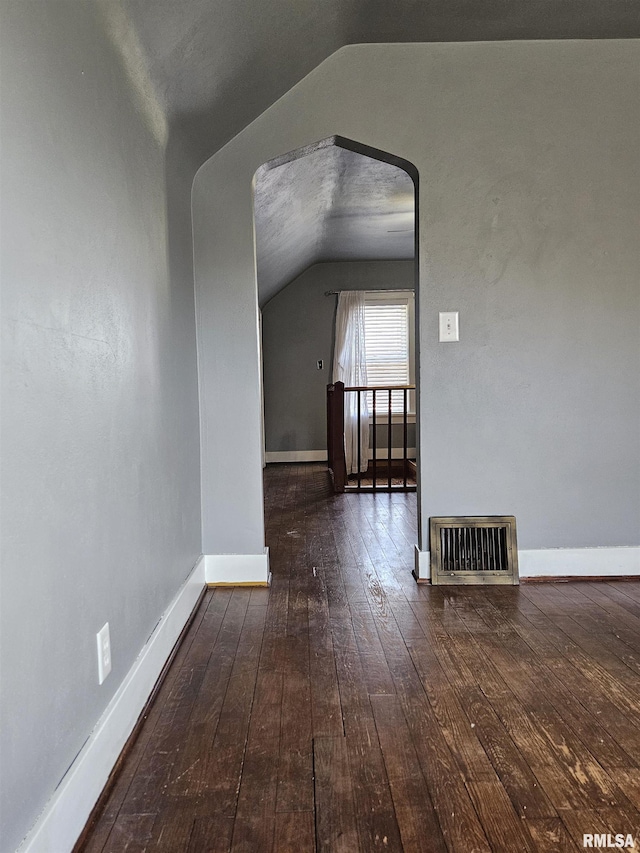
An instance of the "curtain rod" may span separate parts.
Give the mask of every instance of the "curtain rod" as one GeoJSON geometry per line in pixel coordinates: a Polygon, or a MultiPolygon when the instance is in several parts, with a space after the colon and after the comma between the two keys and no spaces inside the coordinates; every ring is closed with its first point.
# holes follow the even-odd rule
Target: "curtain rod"
{"type": "MultiPolygon", "coordinates": [[[[378,289],[365,292],[372,293],[391,293],[410,292],[414,292],[414,288],[395,288],[391,289],[378,289]]],[[[325,291],[325,296],[339,295],[340,293],[347,292],[352,292],[356,289],[346,289],[348,290],[340,291],[336,290],[330,291],[325,291]]]]}

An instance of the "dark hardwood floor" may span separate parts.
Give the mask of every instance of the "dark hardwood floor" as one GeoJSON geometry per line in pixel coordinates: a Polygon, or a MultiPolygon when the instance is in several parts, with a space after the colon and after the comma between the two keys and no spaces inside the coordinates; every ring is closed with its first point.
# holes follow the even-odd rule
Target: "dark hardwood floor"
{"type": "Polygon", "coordinates": [[[416,494],[331,494],[327,471],[320,465],[277,465],[266,470],[266,518],[273,576],[271,589],[221,588],[208,591],[104,806],[82,848],[85,853],[155,851],[209,853],[421,851],[428,853],[509,853],[583,850],[583,834],[631,834],[640,847],[640,582],[578,583],[474,588],[417,586],[411,575],[416,528],[416,494]]]}

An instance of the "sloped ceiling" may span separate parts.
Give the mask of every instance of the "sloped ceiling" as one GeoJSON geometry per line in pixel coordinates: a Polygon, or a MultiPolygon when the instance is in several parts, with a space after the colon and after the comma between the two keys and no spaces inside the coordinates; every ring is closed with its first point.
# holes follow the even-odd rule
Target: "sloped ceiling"
{"type": "Polygon", "coordinates": [[[302,156],[271,168],[263,167],[256,176],[255,209],[257,264],[259,300],[262,306],[280,289],[313,263],[331,260],[409,259],[414,257],[414,226],[415,212],[414,185],[409,175],[400,168],[330,144],[325,144],[302,156]]]}
{"type": "MultiPolygon", "coordinates": [[[[194,165],[201,164],[332,53],[348,43],[421,42],[587,38],[640,38],[639,0],[390,0],[140,0],[98,0],[121,5],[145,62],[150,82],[172,130],[187,145],[194,165]]],[[[401,171],[338,149],[327,149],[263,174],[257,197],[258,268],[260,299],[262,305],[309,264],[322,260],[412,257],[414,235],[385,227],[398,215],[399,199],[408,197],[403,184],[408,178],[401,171]]]]}
{"type": "Polygon", "coordinates": [[[419,42],[565,38],[640,38],[638,0],[200,0],[121,0],[146,57],[151,80],[174,128],[179,128],[189,141],[196,161],[203,162],[334,51],[347,44],[370,42],[419,42]]]}

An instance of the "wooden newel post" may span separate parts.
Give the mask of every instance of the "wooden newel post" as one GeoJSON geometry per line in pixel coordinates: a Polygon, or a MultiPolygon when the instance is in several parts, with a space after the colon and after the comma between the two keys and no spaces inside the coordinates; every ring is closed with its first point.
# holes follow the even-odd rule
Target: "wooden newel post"
{"type": "Polygon", "coordinates": [[[344,444],[344,382],[337,382],[327,386],[327,434],[328,466],[331,471],[335,492],[344,492],[347,478],[344,444]]]}

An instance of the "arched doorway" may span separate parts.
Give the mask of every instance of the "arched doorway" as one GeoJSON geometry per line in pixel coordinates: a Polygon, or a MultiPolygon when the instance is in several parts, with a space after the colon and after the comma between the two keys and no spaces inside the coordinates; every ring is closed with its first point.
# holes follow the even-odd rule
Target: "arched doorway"
{"type": "MultiPolygon", "coordinates": [[[[405,160],[342,137],[330,137],[267,162],[257,170],[254,181],[255,244],[258,292],[262,321],[264,396],[264,433],[265,461],[270,464],[326,463],[327,456],[326,433],[326,385],[330,381],[337,293],[345,290],[369,293],[377,318],[383,315],[387,301],[398,316],[404,293],[404,316],[412,318],[406,336],[407,380],[417,386],[419,357],[416,330],[420,307],[413,309],[414,293],[417,299],[417,170],[405,160]]],[[[391,487],[392,458],[401,454],[402,426],[378,426],[376,438],[376,416],[372,416],[373,452],[370,447],[375,472],[377,444],[385,446],[377,452],[386,459],[391,487]]],[[[417,453],[416,394],[411,393],[408,431],[405,423],[404,442],[415,458],[417,453]]]]}

